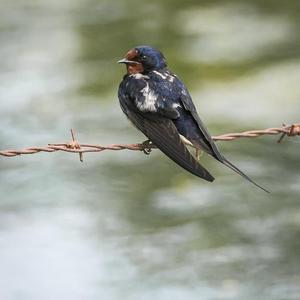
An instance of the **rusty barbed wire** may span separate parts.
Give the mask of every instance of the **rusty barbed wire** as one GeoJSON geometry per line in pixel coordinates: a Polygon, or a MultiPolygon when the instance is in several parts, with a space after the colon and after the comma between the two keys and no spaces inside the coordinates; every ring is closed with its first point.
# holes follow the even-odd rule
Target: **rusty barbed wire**
{"type": "MultiPolygon", "coordinates": [[[[18,150],[0,150],[0,156],[9,157],[13,157],[25,154],[33,154],[41,152],[54,152],[61,151],[74,153],[78,153],[81,163],[83,160],[83,153],[94,152],[100,152],[106,150],[110,150],[114,151],[123,150],[144,151],[149,150],[156,148],[156,146],[152,144],[147,143],[127,144],[112,144],[108,146],[104,146],[93,144],[84,144],[78,143],[76,137],[75,132],[72,128],[71,131],[72,141],[67,143],[52,143],[45,147],[31,147],[18,150]]],[[[212,137],[214,141],[230,141],[235,140],[241,138],[251,138],[258,137],[264,135],[280,135],[278,142],[279,144],[286,135],[290,137],[300,135],[300,123],[298,124],[286,125],[284,123],[282,127],[278,127],[270,128],[262,130],[254,130],[237,133],[230,133],[224,134],[217,136],[212,137]]]]}

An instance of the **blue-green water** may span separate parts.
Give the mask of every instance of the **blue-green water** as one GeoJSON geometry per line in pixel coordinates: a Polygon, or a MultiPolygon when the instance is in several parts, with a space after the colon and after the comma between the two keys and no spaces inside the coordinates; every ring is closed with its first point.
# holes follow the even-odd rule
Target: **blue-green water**
{"type": "MultiPolygon", "coordinates": [[[[75,299],[237,299],[300,299],[300,165],[299,138],[288,139],[277,145],[275,137],[219,143],[222,152],[253,178],[273,193],[267,195],[208,157],[202,157],[203,163],[217,179],[212,185],[186,173],[156,150],[148,156],[135,152],[123,151],[84,155],[84,164],[80,163],[77,155],[62,153],[44,153],[13,158],[0,158],[0,300],[75,299]]],[[[0,149],[12,149],[70,140],[69,128],[75,128],[80,141],[100,144],[141,142],[145,138],[130,125],[120,111],[116,93],[125,69],[115,62],[135,45],[150,44],[162,50],[168,59],[170,68],[184,80],[191,92],[200,115],[213,135],[234,131],[279,126],[283,123],[299,122],[300,86],[300,1],[195,1],[80,0],[2,1],[0,16],[0,149]]]]}

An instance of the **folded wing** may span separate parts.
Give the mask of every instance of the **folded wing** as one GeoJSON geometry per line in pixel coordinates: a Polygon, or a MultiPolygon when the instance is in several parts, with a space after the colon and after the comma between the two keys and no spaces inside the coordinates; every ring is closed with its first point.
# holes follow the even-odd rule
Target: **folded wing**
{"type": "Polygon", "coordinates": [[[141,131],[166,155],[176,163],[185,169],[193,174],[206,180],[212,182],[214,178],[205,168],[200,165],[197,161],[191,154],[183,142],[182,142],[178,132],[174,124],[171,120],[163,118],[156,118],[155,119],[148,118],[144,115],[140,115],[140,113],[132,111],[126,114],[133,124],[141,131]]]}

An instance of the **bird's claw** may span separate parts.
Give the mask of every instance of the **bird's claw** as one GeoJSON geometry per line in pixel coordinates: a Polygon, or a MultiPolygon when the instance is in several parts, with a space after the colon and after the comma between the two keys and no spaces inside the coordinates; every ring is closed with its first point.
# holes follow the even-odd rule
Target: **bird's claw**
{"type": "Polygon", "coordinates": [[[145,155],[150,155],[151,151],[152,151],[151,147],[152,143],[150,140],[147,140],[142,143],[143,147],[143,150],[142,150],[145,155]]]}
{"type": "Polygon", "coordinates": [[[143,151],[145,155],[150,155],[150,154],[152,150],[153,149],[147,148],[146,147],[143,151]]]}

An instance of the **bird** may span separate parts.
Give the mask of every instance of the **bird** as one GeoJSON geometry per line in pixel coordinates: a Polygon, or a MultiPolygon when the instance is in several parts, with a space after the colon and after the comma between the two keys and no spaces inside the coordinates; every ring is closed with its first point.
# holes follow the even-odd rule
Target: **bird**
{"type": "Polygon", "coordinates": [[[219,150],[199,116],[188,89],[178,76],[172,73],[167,66],[167,61],[164,55],[158,50],[150,46],[143,45],[134,47],[127,52],[124,58],[118,61],[118,63],[125,64],[127,71],[119,86],[118,93],[119,102],[122,110],[132,124],[148,138],[148,142],[153,144],[158,148],[167,156],[177,164],[189,172],[209,182],[214,181],[214,177],[200,163],[191,153],[185,144],[188,144],[197,149],[205,152],[221,163],[228,167],[265,192],[269,192],[263,187],[259,185],[226,158],[219,150]]]}

